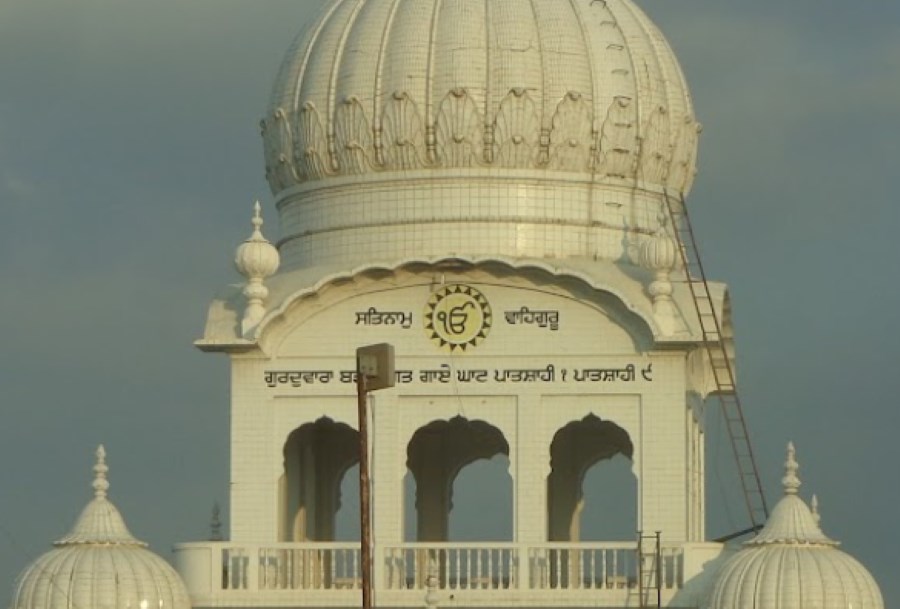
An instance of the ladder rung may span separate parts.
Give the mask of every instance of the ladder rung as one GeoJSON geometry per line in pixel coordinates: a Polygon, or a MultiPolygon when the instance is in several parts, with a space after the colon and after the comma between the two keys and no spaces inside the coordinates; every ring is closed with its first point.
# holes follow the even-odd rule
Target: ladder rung
{"type": "MultiPolygon", "coordinates": [[[[670,225],[678,241],[678,251],[684,267],[684,279],[676,281],[688,284],[698,318],[702,338],[706,344],[709,361],[726,424],[750,517],[755,529],[766,520],[768,513],[745,422],[718,315],[715,309],[686,206],[683,197],[671,197],[664,191],[664,201],[669,214],[670,225]]],[[[641,568],[641,584],[644,584],[644,564],[641,568]]],[[[644,606],[644,589],[639,602],[644,606]]]]}

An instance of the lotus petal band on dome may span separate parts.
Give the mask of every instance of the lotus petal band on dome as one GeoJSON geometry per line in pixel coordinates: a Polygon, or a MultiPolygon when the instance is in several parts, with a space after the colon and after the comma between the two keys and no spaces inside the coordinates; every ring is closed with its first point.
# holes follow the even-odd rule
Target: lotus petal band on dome
{"type": "Polygon", "coordinates": [[[628,0],[588,1],[533,0],[525,10],[499,10],[484,2],[420,2],[402,13],[391,0],[340,0],[332,2],[322,18],[296,41],[281,70],[270,111],[261,124],[266,141],[267,175],[275,193],[302,181],[385,170],[464,167],[537,168],[589,174],[591,178],[636,179],[688,193],[695,169],[697,124],[693,117],[689,95],[676,59],[654,24],[628,0]]]}
{"type": "Polygon", "coordinates": [[[333,0],[286,54],[262,128],[268,178],[280,213],[282,236],[279,247],[286,269],[328,263],[405,257],[412,253],[434,255],[489,252],[531,257],[585,257],[638,263],[623,242],[656,234],[664,196],[680,198],[689,192],[695,174],[699,126],[694,117],[690,95],[675,56],[658,29],[631,0],[509,0],[504,2],[421,0],[404,4],[396,0],[333,0]]]}

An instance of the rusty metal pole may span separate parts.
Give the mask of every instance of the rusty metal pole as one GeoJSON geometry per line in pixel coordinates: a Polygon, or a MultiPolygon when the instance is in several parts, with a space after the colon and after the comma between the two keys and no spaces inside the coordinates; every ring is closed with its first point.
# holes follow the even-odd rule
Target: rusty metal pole
{"type": "Polygon", "coordinates": [[[657,598],[657,607],[662,608],[661,600],[662,580],[663,573],[661,560],[662,556],[661,547],[661,531],[655,531],[656,541],[656,576],[657,598]]]}
{"type": "Polygon", "coordinates": [[[372,609],[371,563],[371,548],[370,495],[369,462],[368,464],[367,400],[366,375],[362,373],[357,365],[358,428],[359,434],[359,484],[360,506],[361,544],[361,569],[362,605],[363,609],[372,609]]]}
{"type": "Polygon", "coordinates": [[[394,360],[394,348],[390,344],[382,343],[357,348],[356,373],[358,408],[359,453],[359,493],[360,497],[361,569],[362,605],[363,609],[372,609],[372,552],[373,548],[371,520],[371,489],[369,473],[369,454],[367,425],[368,421],[367,404],[368,392],[394,386],[395,379],[394,360]]]}

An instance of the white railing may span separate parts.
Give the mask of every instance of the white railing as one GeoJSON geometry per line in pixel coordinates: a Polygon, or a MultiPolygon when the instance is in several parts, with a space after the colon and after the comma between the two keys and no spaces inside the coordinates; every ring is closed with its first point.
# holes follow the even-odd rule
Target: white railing
{"type": "MultiPolygon", "coordinates": [[[[674,591],[681,588],[686,577],[695,575],[690,558],[697,550],[676,546],[662,546],[659,561],[650,555],[644,557],[642,570],[635,542],[562,543],[524,544],[490,542],[474,543],[434,543],[408,543],[374,547],[374,584],[376,590],[419,593],[427,587],[429,576],[433,575],[439,589],[489,594],[537,592],[606,590],[633,593],[643,578],[644,588],[655,588],[658,574],[662,591],[674,591]]],[[[176,563],[191,592],[199,596],[237,593],[241,591],[321,591],[329,594],[352,593],[362,585],[358,543],[321,542],[268,544],[264,545],[215,542],[179,545],[176,549],[176,563]]],[[[716,545],[715,555],[722,550],[716,545]]]]}
{"type": "Polygon", "coordinates": [[[587,589],[622,589],[639,587],[642,569],[644,573],[644,587],[655,588],[658,574],[662,589],[680,589],[682,582],[682,548],[674,546],[661,548],[658,564],[654,555],[644,555],[642,568],[638,556],[636,543],[627,542],[619,543],[602,542],[598,543],[554,543],[528,548],[531,589],[557,589],[564,590],[587,589]]]}
{"type": "Polygon", "coordinates": [[[221,552],[222,568],[222,590],[319,590],[359,588],[361,584],[359,551],[359,543],[329,543],[319,544],[278,544],[264,547],[248,546],[224,546],[221,552]]]}
{"type": "Polygon", "coordinates": [[[385,548],[386,572],[386,588],[394,590],[426,588],[428,575],[433,574],[437,579],[439,588],[453,590],[506,590],[518,587],[519,546],[511,543],[409,543],[385,548]]]}
{"type": "Polygon", "coordinates": [[[660,558],[661,562],[659,571],[660,581],[660,588],[667,590],[674,590],[681,589],[684,585],[684,547],[662,545],[660,552],[660,558]]]}

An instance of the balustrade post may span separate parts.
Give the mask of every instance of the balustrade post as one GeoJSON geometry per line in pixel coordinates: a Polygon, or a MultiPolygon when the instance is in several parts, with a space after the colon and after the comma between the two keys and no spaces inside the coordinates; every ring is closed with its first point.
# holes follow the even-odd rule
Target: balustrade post
{"type": "Polygon", "coordinates": [[[227,554],[224,547],[214,546],[210,548],[209,556],[210,582],[210,591],[214,593],[226,589],[225,580],[227,576],[227,571],[225,568],[227,558],[227,554]]]}
{"type": "Polygon", "coordinates": [[[259,565],[260,567],[260,548],[257,546],[247,546],[244,558],[244,585],[246,590],[251,591],[259,590],[260,576],[259,565]]]}
{"type": "Polygon", "coordinates": [[[529,551],[529,546],[522,544],[518,544],[511,552],[509,563],[510,565],[510,588],[525,590],[533,587],[531,579],[532,575],[531,566],[532,558],[529,551]]]}

